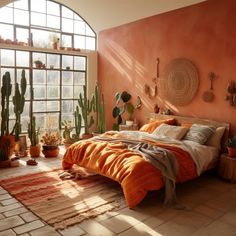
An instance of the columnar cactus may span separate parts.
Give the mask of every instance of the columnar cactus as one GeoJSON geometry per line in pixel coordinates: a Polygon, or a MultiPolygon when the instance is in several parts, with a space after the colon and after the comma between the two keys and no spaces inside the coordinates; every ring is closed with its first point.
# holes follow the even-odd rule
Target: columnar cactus
{"type": "Polygon", "coordinates": [[[79,107],[81,108],[81,112],[84,123],[85,130],[85,134],[89,134],[89,128],[94,124],[94,120],[93,116],[90,116],[90,114],[94,108],[94,96],[93,96],[91,101],[87,98],[87,94],[86,87],[84,84],[83,89],[83,97],[81,93],[80,93],[78,101],[79,107]]]}
{"type": "Polygon", "coordinates": [[[2,78],[1,97],[1,104],[2,108],[1,115],[1,137],[5,135],[9,135],[9,99],[11,94],[12,88],[11,80],[9,72],[5,72],[5,73],[2,78]]]}
{"type": "Polygon", "coordinates": [[[39,129],[41,128],[37,128],[36,130],[36,120],[34,116],[31,116],[30,119],[30,123],[28,123],[28,135],[31,142],[31,146],[35,146],[39,143],[39,139],[38,134],[39,136],[39,129]]]}
{"type": "Polygon", "coordinates": [[[105,106],[104,95],[99,93],[101,92],[100,91],[98,85],[96,85],[95,90],[95,97],[94,95],[95,101],[95,111],[97,115],[97,131],[100,133],[104,133],[106,128],[105,127],[105,106]]]}
{"type": "Polygon", "coordinates": [[[25,75],[25,70],[23,70],[22,69],[20,89],[18,83],[16,83],[15,88],[15,94],[13,97],[14,111],[16,119],[15,128],[15,140],[18,141],[19,139],[19,135],[21,132],[21,115],[23,111],[25,103],[25,95],[27,83],[25,75]]]}

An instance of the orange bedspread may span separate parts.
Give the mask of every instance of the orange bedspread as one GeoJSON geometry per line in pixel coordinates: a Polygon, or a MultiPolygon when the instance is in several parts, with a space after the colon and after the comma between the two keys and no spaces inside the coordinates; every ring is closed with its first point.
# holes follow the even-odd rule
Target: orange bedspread
{"type": "MultiPolygon", "coordinates": [[[[157,190],[163,187],[163,184],[161,172],[150,163],[144,160],[141,155],[132,151],[127,149],[123,143],[115,143],[104,141],[96,141],[89,139],[87,140],[83,140],[76,143],[69,147],[64,155],[62,163],[63,169],[70,169],[75,164],[81,166],[117,181],[121,184],[127,203],[130,208],[133,208],[139,204],[145,197],[148,191],[157,190]]],[[[189,153],[177,147],[177,146],[155,142],[155,145],[171,150],[175,155],[177,159],[179,167],[178,173],[176,178],[176,182],[184,182],[197,176],[196,167],[189,153]]]]}

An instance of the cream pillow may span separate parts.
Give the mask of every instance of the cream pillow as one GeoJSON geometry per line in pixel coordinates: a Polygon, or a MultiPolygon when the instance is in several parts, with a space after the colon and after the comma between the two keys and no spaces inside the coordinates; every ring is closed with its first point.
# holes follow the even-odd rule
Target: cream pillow
{"type": "Polygon", "coordinates": [[[152,134],[159,136],[164,136],[175,139],[180,140],[183,138],[188,131],[189,129],[185,127],[169,125],[165,124],[162,124],[154,130],[152,134]]]}
{"type": "Polygon", "coordinates": [[[219,149],[221,148],[221,140],[225,131],[225,127],[218,127],[215,132],[209,139],[206,144],[208,146],[213,146],[219,149]]]}

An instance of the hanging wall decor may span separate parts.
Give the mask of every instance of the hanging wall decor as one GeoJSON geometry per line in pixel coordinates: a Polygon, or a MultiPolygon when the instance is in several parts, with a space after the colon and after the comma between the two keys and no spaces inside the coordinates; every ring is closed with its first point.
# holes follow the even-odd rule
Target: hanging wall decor
{"type": "Polygon", "coordinates": [[[232,80],[231,80],[228,85],[227,90],[228,94],[226,96],[226,100],[229,101],[230,105],[232,106],[236,106],[236,86],[234,81],[232,80]]]}
{"type": "Polygon", "coordinates": [[[210,72],[208,75],[208,79],[210,80],[210,88],[209,90],[204,92],[202,96],[202,99],[206,102],[212,102],[214,100],[215,96],[213,92],[213,80],[215,80],[216,76],[214,72],[210,72]]]}
{"type": "Polygon", "coordinates": [[[163,75],[160,80],[160,89],[163,96],[167,101],[174,105],[181,106],[187,105],[195,96],[198,89],[199,84],[198,71],[196,67],[190,60],[183,58],[174,59],[165,67],[163,75]]]}

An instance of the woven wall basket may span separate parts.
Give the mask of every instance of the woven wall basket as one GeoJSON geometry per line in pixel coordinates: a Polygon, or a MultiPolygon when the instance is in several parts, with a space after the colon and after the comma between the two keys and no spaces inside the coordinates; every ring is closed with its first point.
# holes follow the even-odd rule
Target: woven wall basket
{"type": "Polygon", "coordinates": [[[173,60],[165,67],[163,76],[161,76],[160,83],[161,92],[164,98],[169,102],[174,105],[181,106],[185,105],[191,102],[196,93],[198,89],[199,83],[198,73],[197,69],[193,63],[187,59],[182,58],[178,58],[173,60]]]}

